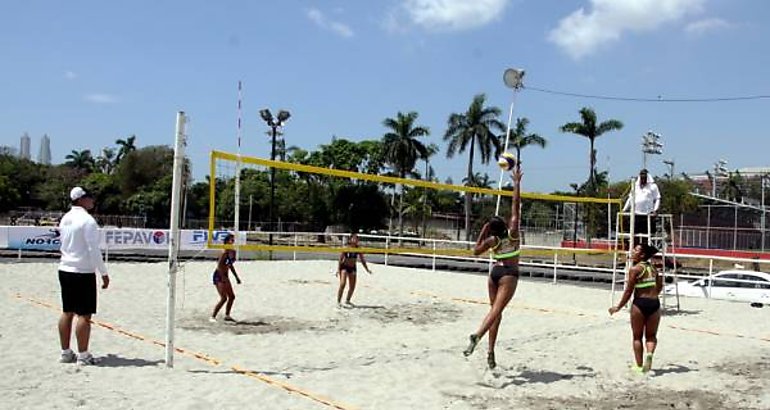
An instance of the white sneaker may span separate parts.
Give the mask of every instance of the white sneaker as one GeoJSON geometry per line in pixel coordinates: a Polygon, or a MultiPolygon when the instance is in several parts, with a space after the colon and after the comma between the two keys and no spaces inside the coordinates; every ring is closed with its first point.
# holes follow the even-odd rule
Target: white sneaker
{"type": "Polygon", "coordinates": [[[70,351],[62,353],[61,354],[59,361],[61,363],[75,363],[77,360],[77,356],[74,352],[70,350],[70,351]]]}
{"type": "Polygon", "coordinates": [[[217,319],[215,317],[211,317],[208,319],[210,323],[217,323],[217,319]]]}
{"type": "Polygon", "coordinates": [[[77,362],[78,366],[91,366],[96,365],[101,361],[90,354],[86,356],[82,357],[78,357],[77,362]]]}

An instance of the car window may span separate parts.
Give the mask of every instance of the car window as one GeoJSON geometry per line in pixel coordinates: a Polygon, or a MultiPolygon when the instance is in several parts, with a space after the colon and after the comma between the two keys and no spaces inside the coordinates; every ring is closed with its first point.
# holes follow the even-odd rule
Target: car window
{"type": "MultiPolygon", "coordinates": [[[[732,282],[730,286],[732,287],[745,288],[753,288],[754,284],[749,283],[745,282],[732,282]]],[[[736,279],[750,281],[755,279],[756,278],[750,275],[735,275],[736,279]]]]}
{"type": "Polygon", "coordinates": [[[761,283],[747,283],[745,284],[747,288],[764,289],[770,289],[770,281],[758,276],[752,275],[743,275],[744,279],[753,281],[761,283]]]}
{"type": "Polygon", "coordinates": [[[711,287],[737,287],[742,284],[732,281],[732,279],[738,279],[739,275],[735,274],[725,274],[714,278],[711,287]]]}

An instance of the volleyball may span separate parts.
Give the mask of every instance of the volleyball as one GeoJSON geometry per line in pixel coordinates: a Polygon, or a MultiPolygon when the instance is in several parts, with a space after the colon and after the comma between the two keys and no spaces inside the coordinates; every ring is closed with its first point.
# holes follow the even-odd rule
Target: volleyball
{"type": "Polygon", "coordinates": [[[507,170],[512,170],[516,164],[516,160],[514,155],[510,153],[505,152],[500,156],[498,160],[498,164],[502,169],[507,170]]]}

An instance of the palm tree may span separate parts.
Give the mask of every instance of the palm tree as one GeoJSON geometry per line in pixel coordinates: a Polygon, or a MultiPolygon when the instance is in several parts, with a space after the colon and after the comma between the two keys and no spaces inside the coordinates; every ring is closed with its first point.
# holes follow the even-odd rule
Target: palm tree
{"type": "MultiPolygon", "coordinates": [[[[426,156],[423,158],[425,162],[425,173],[422,178],[427,181],[431,181],[435,177],[435,173],[433,169],[430,165],[430,157],[441,151],[438,145],[431,142],[426,148],[426,156]]],[[[430,214],[430,208],[427,203],[428,201],[428,191],[426,187],[421,198],[422,204],[422,209],[428,212],[421,212],[422,220],[423,236],[425,236],[427,229],[427,218],[430,214]]]]}
{"type": "Polygon", "coordinates": [[[136,136],[132,135],[126,139],[118,139],[114,142],[118,145],[118,152],[115,161],[116,164],[120,162],[123,158],[131,152],[136,150],[136,146],[135,144],[136,136]]]}
{"type": "MultiPolygon", "coordinates": [[[[466,179],[470,181],[473,176],[473,168],[474,150],[477,145],[481,155],[481,163],[485,164],[489,162],[491,155],[500,152],[500,142],[493,130],[501,131],[505,129],[503,125],[498,119],[501,112],[498,107],[485,107],[485,94],[480,94],[475,96],[467,111],[462,114],[452,113],[448,120],[448,128],[443,139],[450,142],[447,148],[447,158],[452,158],[455,153],[461,153],[470,147],[466,179]]],[[[466,240],[470,240],[471,195],[465,195],[465,224],[466,240]]]]}
{"type": "Polygon", "coordinates": [[[596,114],[593,109],[586,107],[579,110],[582,122],[572,122],[564,124],[560,128],[560,132],[567,132],[583,136],[589,139],[590,145],[589,157],[590,157],[589,181],[592,187],[595,187],[595,181],[596,171],[595,167],[596,159],[596,152],[594,148],[595,139],[607,132],[615,130],[619,130],[623,128],[623,122],[613,119],[605,121],[597,125],[597,119],[596,114]]]}
{"type": "MultiPolygon", "coordinates": [[[[418,137],[430,135],[429,128],[414,124],[419,114],[415,112],[404,113],[398,112],[396,118],[386,118],[382,123],[389,131],[383,137],[382,141],[385,158],[400,178],[404,178],[406,174],[412,172],[418,159],[428,157],[427,150],[424,144],[418,140],[418,137]]],[[[404,188],[402,184],[400,196],[398,214],[400,232],[403,232],[403,198],[404,188]]]]}
{"type": "MultiPolygon", "coordinates": [[[[526,147],[532,145],[536,145],[545,148],[547,144],[546,139],[535,133],[528,134],[526,129],[529,123],[528,118],[518,118],[516,121],[516,127],[510,131],[508,146],[514,148],[516,152],[516,157],[517,163],[521,163],[521,150],[526,147]]],[[[504,141],[505,136],[504,134],[500,136],[500,140],[504,141]]]]}
{"type": "Polygon", "coordinates": [[[95,166],[95,161],[92,155],[90,150],[86,149],[81,151],[73,150],[65,157],[66,161],[66,165],[70,166],[74,168],[84,170],[89,172],[93,170],[95,166]]]}
{"type": "Polygon", "coordinates": [[[115,166],[115,150],[111,148],[103,148],[101,155],[96,158],[96,166],[99,171],[105,174],[112,174],[115,166]]]}

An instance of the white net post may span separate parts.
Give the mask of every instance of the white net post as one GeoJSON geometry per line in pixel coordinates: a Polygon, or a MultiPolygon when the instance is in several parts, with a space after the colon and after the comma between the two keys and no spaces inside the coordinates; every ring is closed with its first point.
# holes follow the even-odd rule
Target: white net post
{"type": "Polygon", "coordinates": [[[238,103],[237,110],[238,108],[237,121],[237,157],[235,173],[234,202],[234,228],[236,245],[239,243],[240,219],[240,191],[241,187],[240,178],[242,161],[241,160],[241,117],[242,85],[240,80],[238,83],[238,103]]]}
{"type": "Polygon", "coordinates": [[[177,115],[173,168],[173,176],[169,236],[169,248],[168,260],[169,264],[168,279],[165,358],[166,367],[172,368],[174,356],[174,335],[176,276],[178,269],[178,257],[180,233],[179,227],[182,179],[184,163],[185,131],[186,116],[181,110],[177,115]]]}

